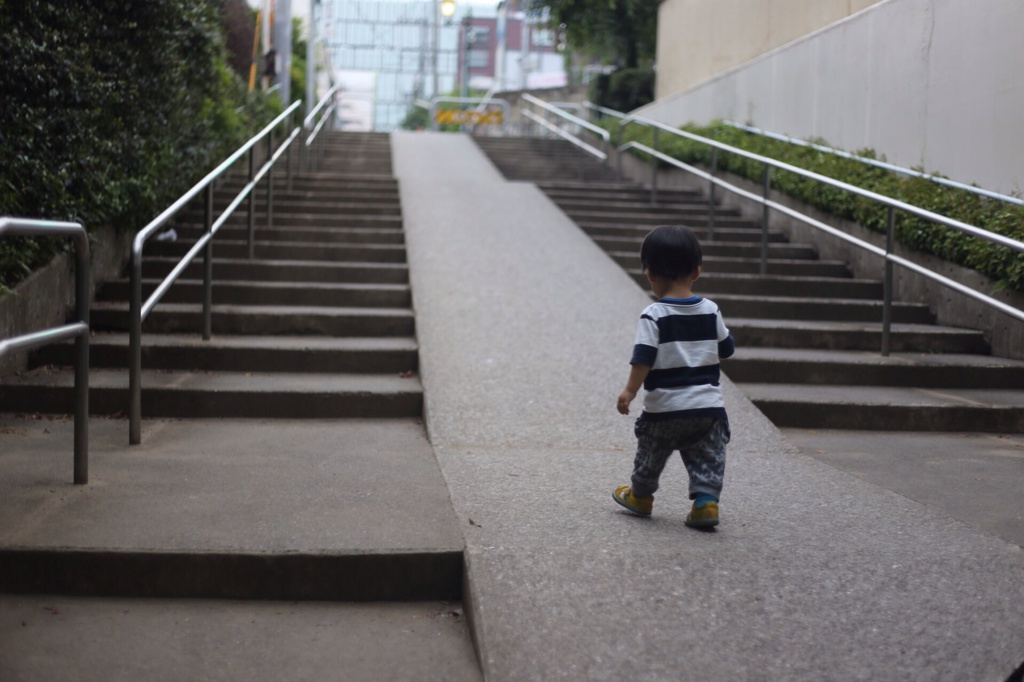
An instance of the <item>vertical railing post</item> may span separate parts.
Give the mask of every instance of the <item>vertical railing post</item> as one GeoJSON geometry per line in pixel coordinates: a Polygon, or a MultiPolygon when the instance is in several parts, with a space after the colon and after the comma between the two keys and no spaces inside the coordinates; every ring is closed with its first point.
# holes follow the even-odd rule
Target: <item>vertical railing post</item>
{"type": "Polygon", "coordinates": [[[718,155],[718,148],[713,146],[711,154],[710,175],[708,193],[708,219],[707,223],[708,239],[713,239],[715,224],[715,192],[716,188],[715,179],[717,173],[718,155]]]}
{"type": "Polygon", "coordinates": [[[73,474],[74,484],[86,484],[88,480],[89,392],[89,343],[91,283],[88,237],[83,234],[77,240],[75,249],[76,263],[76,313],[79,321],[85,324],[87,330],[77,335],[75,342],[75,404],[73,474]]]}
{"type": "MultiPolygon", "coordinates": [[[[292,178],[292,172],[293,152],[294,144],[289,144],[287,151],[287,168],[286,172],[287,182],[287,189],[290,193],[293,189],[292,178]]],[[[294,131],[292,124],[292,114],[290,114],[287,120],[286,129],[290,136],[294,131]]],[[[292,138],[293,142],[297,139],[297,136],[292,138]]]]}
{"type": "Polygon", "coordinates": [[[889,257],[892,253],[894,238],[894,228],[895,208],[889,205],[887,212],[886,239],[886,252],[883,291],[883,314],[881,355],[886,356],[890,355],[893,287],[893,264],[889,257]]]}
{"type": "MultiPolygon", "coordinates": [[[[657,203],[657,182],[658,162],[657,158],[652,155],[651,160],[651,186],[650,203],[653,205],[657,203]]],[[[658,152],[658,128],[652,128],[652,149],[658,152]]]]}
{"type": "Polygon", "coordinates": [[[273,165],[272,160],[274,151],[273,144],[273,130],[268,134],[267,155],[266,163],[268,164],[267,173],[266,196],[266,228],[271,228],[273,224],[273,165]]]}
{"type": "Polygon", "coordinates": [[[133,245],[131,266],[129,331],[130,335],[129,362],[129,444],[141,444],[141,353],[142,295],[141,273],[142,244],[137,243],[133,245]]]}
{"type": "Polygon", "coordinates": [[[213,240],[212,236],[213,218],[213,204],[214,194],[212,182],[205,187],[204,218],[205,233],[209,236],[204,250],[203,321],[202,336],[203,340],[210,340],[212,333],[212,291],[213,269],[213,240]]]}
{"type": "Polygon", "coordinates": [[[771,187],[771,180],[770,176],[771,168],[766,162],[764,166],[762,181],[763,189],[763,204],[761,232],[761,250],[759,271],[761,275],[767,274],[767,263],[769,216],[770,213],[768,204],[771,187]]]}
{"type": "Polygon", "coordinates": [[[247,240],[248,244],[248,259],[254,258],[254,241],[255,219],[255,202],[256,188],[252,185],[255,175],[255,155],[256,145],[252,146],[249,151],[249,159],[248,182],[250,188],[248,206],[247,240]]]}

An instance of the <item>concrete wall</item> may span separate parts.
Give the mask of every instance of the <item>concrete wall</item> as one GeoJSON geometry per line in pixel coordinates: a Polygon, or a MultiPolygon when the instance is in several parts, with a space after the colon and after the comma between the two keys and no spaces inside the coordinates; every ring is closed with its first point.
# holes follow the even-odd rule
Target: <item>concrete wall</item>
{"type": "MultiPolygon", "coordinates": [[[[75,309],[75,260],[73,254],[62,254],[46,266],[36,271],[7,294],[0,296],[0,340],[61,325],[73,317],[75,309]]],[[[133,235],[102,226],[90,234],[92,292],[101,282],[119,275],[127,261],[133,235]]],[[[0,361],[0,377],[27,369],[29,351],[9,355],[0,361]]]]}
{"type": "Polygon", "coordinates": [[[661,98],[690,88],[714,76],[871,6],[880,0],[664,0],[659,7],[658,24],[656,97],[661,98]]]}
{"type": "MultiPolygon", "coordinates": [[[[1024,22],[1024,2],[1016,0],[885,0],[841,21],[713,77],[681,93],[665,97],[643,109],[643,114],[673,125],[721,118],[749,122],[762,128],[802,138],[819,137],[845,150],[872,148],[897,165],[914,166],[1007,194],[1024,190],[1024,69],[1024,42],[1019,35],[1024,22]]],[[[671,5],[683,0],[666,0],[664,15],[672,20],[671,5]]],[[[713,33],[724,34],[733,29],[725,20],[713,33]]],[[[659,62],[659,70],[671,71],[674,67],[659,62]]]]}

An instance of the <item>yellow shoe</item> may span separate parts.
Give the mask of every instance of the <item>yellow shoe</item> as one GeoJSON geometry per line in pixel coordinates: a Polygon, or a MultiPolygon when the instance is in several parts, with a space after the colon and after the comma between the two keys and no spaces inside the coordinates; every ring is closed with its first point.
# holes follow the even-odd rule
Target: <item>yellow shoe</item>
{"type": "Polygon", "coordinates": [[[651,516],[653,503],[653,495],[642,497],[634,495],[629,485],[624,484],[617,487],[613,493],[613,498],[616,502],[630,511],[641,516],[651,516]]]}
{"type": "Polygon", "coordinates": [[[718,509],[718,503],[713,501],[709,501],[699,505],[694,503],[690,512],[686,517],[684,522],[686,526],[696,528],[711,528],[719,524],[718,509]]]}

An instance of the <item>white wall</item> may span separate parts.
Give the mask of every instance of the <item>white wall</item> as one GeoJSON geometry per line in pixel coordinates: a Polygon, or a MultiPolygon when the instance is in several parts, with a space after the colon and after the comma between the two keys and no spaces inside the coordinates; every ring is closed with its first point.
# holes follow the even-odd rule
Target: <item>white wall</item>
{"type": "Polygon", "coordinates": [[[656,97],[664,97],[687,89],[713,76],[862,10],[880,0],[662,0],[658,12],[658,23],[656,97]]]}
{"type": "Polygon", "coordinates": [[[718,75],[683,92],[660,99],[642,110],[645,115],[676,126],[687,122],[705,123],[715,118],[731,119],[800,138],[819,137],[845,150],[873,148],[893,164],[917,166],[996,191],[1017,192],[1024,190],[1024,38],[1024,3],[1019,0],[886,0],[850,17],[718,75]]]}

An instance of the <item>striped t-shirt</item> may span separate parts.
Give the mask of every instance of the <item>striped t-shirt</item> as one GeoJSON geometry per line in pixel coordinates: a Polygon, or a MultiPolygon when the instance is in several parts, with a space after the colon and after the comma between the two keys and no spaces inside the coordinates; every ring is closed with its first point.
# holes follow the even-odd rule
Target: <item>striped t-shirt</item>
{"type": "Polygon", "coordinates": [[[643,384],[646,391],[641,419],[660,419],[697,416],[726,416],[720,385],[719,359],[731,356],[735,350],[733,340],[716,304],[708,299],[694,296],[685,299],[663,298],[649,305],[642,313],[630,364],[639,364],[652,367],[643,384]]]}

